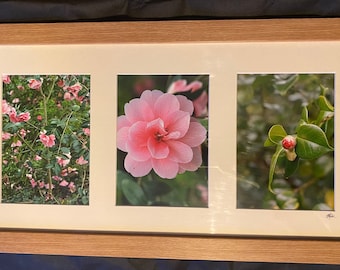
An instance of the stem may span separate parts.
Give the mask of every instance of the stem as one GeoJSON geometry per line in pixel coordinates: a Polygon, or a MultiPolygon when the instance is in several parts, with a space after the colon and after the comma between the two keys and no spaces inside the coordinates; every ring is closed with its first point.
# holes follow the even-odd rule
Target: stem
{"type": "Polygon", "coordinates": [[[62,142],[63,136],[64,136],[69,123],[71,116],[72,118],[73,112],[72,110],[71,113],[69,115],[65,124],[65,126],[61,135],[60,139],[57,153],[59,154],[60,152],[62,142]]]}

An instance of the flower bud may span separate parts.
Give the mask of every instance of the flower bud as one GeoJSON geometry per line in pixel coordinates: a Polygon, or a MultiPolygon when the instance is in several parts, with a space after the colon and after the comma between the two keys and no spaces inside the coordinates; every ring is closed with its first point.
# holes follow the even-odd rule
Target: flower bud
{"type": "Polygon", "coordinates": [[[288,150],[294,149],[296,145],[296,138],[294,136],[288,135],[282,140],[282,144],[283,148],[287,149],[288,150]]]}

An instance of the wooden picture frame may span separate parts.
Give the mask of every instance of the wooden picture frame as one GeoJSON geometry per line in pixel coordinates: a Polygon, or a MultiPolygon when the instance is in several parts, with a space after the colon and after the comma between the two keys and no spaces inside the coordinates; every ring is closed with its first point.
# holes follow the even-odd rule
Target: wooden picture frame
{"type": "MultiPolygon", "coordinates": [[[[340,243],[338,239],[326,238],[295,238],[234,236],[159,234],[147,233],[143,234],[115,233],[76,232],[68,231],[38,231],[0,229],[0,242],[1,252],[15,253],[96,256],[147,258],[190,259],[266,262],[316,263],[333,264],[340,264],[340,243]]],[[[160,43],[193,42],[259,42],[294,41],[299,42],[340,41],[340,19],[292,19],[246,20],[186,21],[139,22],[66,23],[36,24],[0,24],[0,45],[85,44],[160,43]]]]}

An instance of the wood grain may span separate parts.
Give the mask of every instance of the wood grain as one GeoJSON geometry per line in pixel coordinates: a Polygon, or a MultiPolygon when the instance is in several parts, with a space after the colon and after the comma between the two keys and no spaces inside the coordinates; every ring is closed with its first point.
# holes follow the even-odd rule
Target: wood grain
{"type": "Polygon", "coordinates": [[[171,42],[185,42],[200,41],[211,42],[230,41],[234,42],[239,41],[302,41],[311,40],[315,41],[328,40],[340,40],[340,18],[324,18],[322,19],[282,19],[260,20],[229,20],[207,21],[164,21],[130,22],[64,23],[24,24],[0,24],[0,44],[59,44],[102,43],[138,43],[171,42]]]}
{"type": "Polygon", "coordinates": [[[111,234],[79,233],[57,233],[39,232],[1,231],[0,236],[0,252],[14,253],[44,254],[113,257],[144,258],[182,259],[261,262],[319,263],[324,264],[340,264],[340,242],[335,240],[299,239],[240,238],[232,237],[202,236],[183,236],[111,234]]]}
{"type": "MultiPolygon", "coordinates": [[[[97,256],[141,258],[190,259],[236,261],[306,263],[340,264],[340,240],[326,239],[279,239],[239,237],[161,235],[104,234],[72,232],[16,231],[0,230],[0,252],[7,253],[49,254],[62,255],[97,256]]],[[[293,19],[190,21],[134,22],[67,23],[29,24],[0,24],[0,44],[52,44],[115,43],[146,43],[179,42],[240,42],[263,41],[327,41],[340,40],[340,18],[324,18],[322,19],[293,19]]]]}

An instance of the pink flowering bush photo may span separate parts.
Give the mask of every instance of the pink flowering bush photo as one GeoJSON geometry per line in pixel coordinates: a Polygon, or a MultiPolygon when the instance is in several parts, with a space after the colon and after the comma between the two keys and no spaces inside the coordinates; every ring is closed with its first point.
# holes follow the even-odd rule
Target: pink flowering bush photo
{"type": "Polygon", "coordinates": [[[147,76],[129,75],[118,75],[118,109],[117,130],[118,165],[117,172],[117,205],[151,205],[174,206],[207,207],[208,201],[207,149],[208,97],[208,75],[187,75],[183,76],[151,75],[147,76]]]}
{"type": "Polygon", "coordinates": [[[90,75],[2,75],[3,94],[2,105],[2,203],[56,204],[67,205],[89,205],[89,160],[90,138],[90,75]]]}

